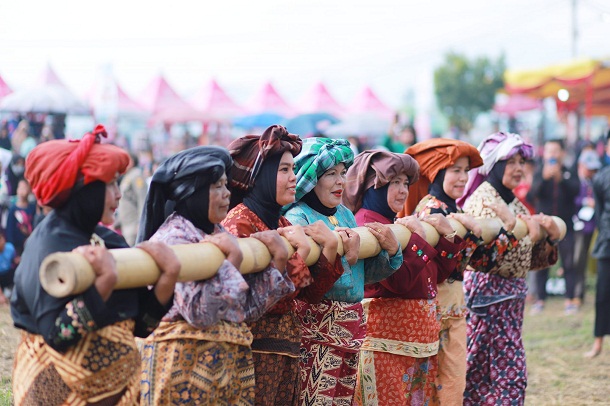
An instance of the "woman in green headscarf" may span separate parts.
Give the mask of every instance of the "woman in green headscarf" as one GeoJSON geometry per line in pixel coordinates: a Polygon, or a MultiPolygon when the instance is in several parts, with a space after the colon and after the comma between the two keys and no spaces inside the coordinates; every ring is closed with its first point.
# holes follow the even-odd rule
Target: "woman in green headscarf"
{"type": "Polygon", "coordinates": [[[364,285],[382,280],[396,271],[402,263],[402,248],[392,232],[387,226],[374,222],[369,229],[379,241],[382,251],[375,257],[364,260],[357,259],[360,243],[358,234],[351,229],[357,227],[354,216],[350,210],[340,203],[346,186],[346,170],[353,163],[354,155],[347,140],[333,140],[325,138],[311,138],[304,141],[302,151],[295,159],[295,171],[297,176],[296,201],[287,211],[286,217],[293,224],[306,225],[321,220],[330,228],[338,232],[342,240],[345,253],[342,262],[344,273],[327,293],[319,304],[298,302],[297,309],[303,325],[303,337],[301,343],[301,404],[308,404],[314,399],[325,404],[351,404],[355,388],[359,350],[365,335],[365,326],[361,301],[364,297],[364,285]]]}

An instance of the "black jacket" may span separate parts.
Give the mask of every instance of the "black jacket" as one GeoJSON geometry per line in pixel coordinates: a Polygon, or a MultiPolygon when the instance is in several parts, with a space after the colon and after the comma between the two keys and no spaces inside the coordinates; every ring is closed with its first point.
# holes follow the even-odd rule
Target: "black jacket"
{"type": "Polygon", "coordinates": [[[580,190],[580,182],[578,176],[569,170],[564,166],[562,166],[562,178],[559,183],[555,183],[553,179],[548,180],[544,180],[542,176],[542,169],[536,170],[530,190],[527,195],[527,200],[536,207],[536,212],[560,217],[566,224],[568,230],[573,230],[573,224],[572,218],[576,213],[576,208],[575,199],[580,190]]]}
{"type": "Polygon", "coordinates": [[[595,200],[595,218],[599,233],[594,245],[592,256],[598,259],[605,259],[610,258],[610,166],[607,166],[596,174],[593,180],[593,192],[595,200]]]}

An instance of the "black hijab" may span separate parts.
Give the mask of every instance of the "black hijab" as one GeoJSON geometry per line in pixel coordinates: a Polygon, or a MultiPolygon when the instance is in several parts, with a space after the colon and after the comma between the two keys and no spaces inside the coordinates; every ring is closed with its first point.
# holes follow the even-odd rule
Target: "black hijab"
{"type": "Polygon", "coordinates": [[[209,186],[219,180],[223,174],[229,176],[232,160],[227,150],[217,146],[198,146],[180,152],[172,156],[162,163],[153,175],[140,221],[137,242],[148,240],[164,222],[168,215],[165,209],[174,206],[176,211],[206,233],[213,231],[213,225],[208,220],[209,200],[209,186]]]}
{"type": "Polygon", "coordinates": [[[243,201],[244,205],[254,212],[271,230],[278,229],[282,206],[277,203],[277,178],[279,165],[284,152],[273,155],[267,158],[262,164],[251,191],[244,197],[243,201]]]}
{"type": "Polygon", "coordinates": [[[102,218],[105,204],[106,184],[101,181],[95,181],[83,186],[76,186],[72,191],[66,203],[62,207],[55,209],[57,216],[68,222],[87,234],[92,234],[102,218]]]}
{"type": "Polygon", "coordinates": [[[362,208],[370,210],[376,212],[380,214],[392,222],[396,216],[396,212],[393,211],[388,204],[387,195],[390,183],[388,183],[380,188],[376,189],[373,187],[368,189],[365,193],[363,199],[362,208]]]}
{"type": "Polygon", "coordinates": [[[301,201],[305,202],[309,207],[325,216],[330,216],[334,215],[337,211],[337,207],[330,208],[322,204],[315,192],[315,190],[312,190],[306,194],[302,197],[301,201]]]}
{"type": "Polygon", "coordinates": [[[437,174],[434,180],[430,185],[428,189],[428,193],[447,205],[449,213],[458,213],[457,205],[456,201],[446,194],[443,187],[446,169],[441,169],[437,174]]]}
{"type": "Polygon", "coordinates": [[[501,160],[496,163],[491,170],[486,180],[488,182],[497,190],[503,200],[506,204],[510,204],[515,198],[514,193],[501,182],[503,178],[507,163],[507,160],[501,160]]]}

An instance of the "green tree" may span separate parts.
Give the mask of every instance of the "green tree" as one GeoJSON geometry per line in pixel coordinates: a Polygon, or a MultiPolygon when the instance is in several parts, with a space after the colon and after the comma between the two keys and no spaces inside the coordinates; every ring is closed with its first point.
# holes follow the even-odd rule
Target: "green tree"
{"type": "Polygon", "coordinates": [[[481,112],[489,111],[493,106],[496,92],[504,86],[505,57],[502,55],[494,61],[487,57],[480,57],[470,61],[466,56],[454,52],[450,52],[445,55],[445,62],[434,71],[435,95],[440,108],[449,119],[450,124],[467,133],[472,127],[475,120],[481,112]]]}

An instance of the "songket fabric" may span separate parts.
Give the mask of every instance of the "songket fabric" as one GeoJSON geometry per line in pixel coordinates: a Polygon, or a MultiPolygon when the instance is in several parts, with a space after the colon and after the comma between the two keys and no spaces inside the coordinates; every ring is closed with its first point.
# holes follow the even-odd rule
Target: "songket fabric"
{"type": "Polygon", "coordinates": [[[360,405],[426,405],[438,403],[435,380],[438,366],[437,355],[439,344],[438,332],[440,328],[437,318],[437,304],[435,299],[421,299],[377,298],[363,300],[367,323],[367,334],[361,349],[358,383],[354,403],[360,405]]]}

